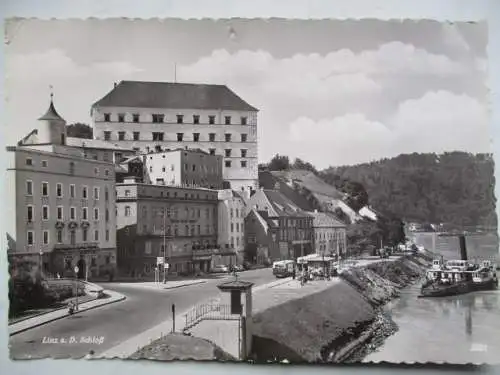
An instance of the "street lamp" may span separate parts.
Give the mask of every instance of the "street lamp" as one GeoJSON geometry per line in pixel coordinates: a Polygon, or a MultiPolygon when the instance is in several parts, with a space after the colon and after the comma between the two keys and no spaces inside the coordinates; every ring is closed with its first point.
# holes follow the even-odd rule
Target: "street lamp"
{"type": "Polygon", "coordinates": [[[42,256],[43,258],[43,251],[44,250],[40,249],[39,254],[40,255],[39,260],[40,277],[41,278],[43,278],[43,272],[42,268],[43,262],[42,256]]]}
{"type": "Polygon", "coordinates": [[[163,282],[165,285],[166,281],[166,208],[164,208],[163,211],[163,282]]]}

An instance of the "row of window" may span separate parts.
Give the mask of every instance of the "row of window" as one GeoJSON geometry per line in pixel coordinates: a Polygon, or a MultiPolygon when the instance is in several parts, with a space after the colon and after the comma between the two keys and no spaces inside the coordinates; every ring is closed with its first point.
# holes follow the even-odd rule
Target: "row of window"
{"type": "MultiPolygon", "coordinates": [[[[240,232],[240,224],[238,223],[236,223],[236,232],[240,232]]],[[[231,233],[235,232],[234,231],[234,223],[231,223],[230,226],[231,233]]],[[[242,223],[241,228],[241,232],[244,232],[244,227],[242,223]]]]}
{"type": "MultiPolygon", "coordinates": [[[[165,207],[167,208],[160,209],[156,208],[151,211],[152,217],[156,217],[159,218],[163,217],[163,212],[167,211],[166,212],[166,217],[170,218],[179,219],[179,208],[175,207],[165,207]]],[[[201,218],[201,209],[199,208],[194,209],[185,208],[183,218],[187,219],[192,218],[201,218]]],[[[124,211],[124,216],[131,216],[131,206],[125,206],[124,211]]],[[[148,213],[147,208],[143,206],[142,211],[142,217],[147,219],[148,213]]],[[[210,208],[205,208],[205,218],[210,219],[210,208]]],[[[212,211],[213,212],[212,216],[214,219],[217,215],[217,209],[215,206],[212,211]]]]}
{"type": "MultiPolygon", "coordinates": [[[[169,236],[172,235],[175,237],[178,236],[191,236],[210,235],[215,233],[215,227],[207,224],[204,228],[205,229],[202,233],[202,229],[201,225],[185,225],[183,233],[181,230],[182,226],[174,225],[175,226],[166,225],[165,229],[165,235],[169,236]]],[[[157,234],[159,233],[163,233],[163,225],[159,225],[157,228],[154,224],[153,227],[153,233],[157,234]]],[[[148,226],[144,223],[143,228],[143,233],[148,233],[148,226]]]]}
{"type": "Polygon", "coordinates": [[[320,232],[316,231],[315,237],[317,238],[315,239],[336,239],[340,237],[340,233],[336,231],[332,232],[324,233],[326,232],[320,232]]]}
{"type": "MultiPolygon", "coordinates": [[[[200,137],[200,133],[192,133],[192,138],[188,139],[183,135],[186,133],[176,133],[177,141],[180,142],[185,141],[189,141],[198,142],[203,141],[200,137]]],[[[165,141],[165,132],[152,132],[152,141],[165,141]]],[[[130,140],[126,137],[127,135],[127,131],[118,131],[118,140],[121,141],[130,140]]],[[[141,141],[141,133],[138,131],[133,131],[132,134],[132,141],[141,141]]],[[[112,141],[112,131],[104,131],[104,141],[112,141]]],[[[208,142],[216,142],[216,133],[208,133],[208,142]]],[[[233,142],[232,134],[226,133],[224,136],[224,142],[233,142]]],[[[248,139],[248,135],[244,133],[240,135],[240,142],[245,143],[248,139]]]]}
{"type": "MultiPolygon", "coordinates": [[[[195,199],[200,200],[198,199],[203,199],[198,192],[196,194],[193,193],[190,194],[185,192],[183,197],[180,196],[177,191],[174,191],[172,196],[170,195],[170,191],[166,191],[166,197],[169,198],[190,199],[194,200],[195,199]]],[[[205,194],[205,199],[208,200],[217,200],[218,196],[215,194],[205,194]]],[[[131,197],[131,191],[127,188],[124,192],[124,196],[127,197],[131,197]]],[[[164,191],[160,191],[160,197],[164,197],[164,191]]],[[[146,194],[150,197],[156,197],[155,195],[151,194],[146,194]]],[[[144,197],[145,195],[140,194],[144,197]]]]}
{"type": "MultiPolygon", "coordinates": [[[[122,122],[120,123],[131,122],[137,123],[141,122],[141,115],[137,113],[134,113],[128,116],[124,113],[118,113],[115,117],[110,113],[104,113],[104,122],[111,122],[114,117],[116,120],[116,122],[122,122]],[[131,119],[131,121],[126,121],[127,119],[131,119]]],[[[142,114],[142,122],[163,123],[167,123],[165,114],[156,114],[146,115],[142,114]],[[143,117],[148,116],[146,119],[143,117]]],[[[175,123],[180,124],[185,123],[185,116],[180,114],[179,113],[176,117],[175,123]]],[[[200,124],[201,115],[192,115],[192,124],[200,124]]],[[[216,115],[208,115],[207,120],[209,124],[214,125],[216,120],[216,115]]],[[[224,125],[232,125],[232,116],[224,116],[224,125]]],[[[240,125],[247,125],[247,116],[240,116],[240,125]]]]}
{"type": "MultiPolygon", "coordinates": [[[[35,214],[34,205],[27,205],[27,222],[33,222],[35,214]]],[[[42,205],[42,220],[47,222],[50,218],[50,208],[46,205],[42,205]]],[[[62,221],[64,220],[64,206],[56,206],[57,220],[62,221]]],[[[70,211],[69,220],[76,220],[76,207],[70,207],[70,211]]],[[[82,209],[81,220],[88,220],[88,207],[83,207],[82,209]]],[[[93,220],[97,221],[100,219],[99,208],[95,207],[93,209],[93,220]]],[[[105,211],[105,220],[109,221],[110,217],[108,208],[105,211]]]]}
{"type": "MultiPolygon", "coordinates": [[[[41,182],[41,193],[42,197],[49,197],[50,190],[49,187],[49,182],[41,182]]],[[[31,196],[33,195],[33,180],[26,180],[26,195],[31,196]]],[[[56,198],[63,198],[63,183],[56,183],[56,198]]],[[[76,184],[69,184],[69,198],[76,198],[76,184]]],[[[89,199],[88,186],[81,186],[81,199],[89,199]]],[[[100,187],[93,187],[93,200],[99,200],[100,194],[100,187]]],[[[109,190],[107,186],[105,188],[105,201],[109,200],[109,190]]]]}
{"type": "MultiPolygon", "coordinates": [[[[231,160],[225,160],[224,164],[226,168],[231,168],[233,165],[231,160]]],[[[242,160],[241,162],[240,160],[240,167],[243,168],[247,168],[248,166],[248,164],[246,160],[242,160]]]]}
{"type": "MultiPolygon", "coordinates": [[[[198,168],[200,172],[205,173],[216,173],[219,168],[211,167],[209,167],[205,165],[202,165],[198,168]]],[[[186,163],[184,165],[184,170],[186,171],[191,170],[192,172],[196,172],[197,170],[197,165],[192,163],[191,168],[189,168],[190,164],[186,163]]],[[[175,171],[175,167],[173,163],[168,169],[171,171],[175,171]]],[[[162,167],[162,172],[166,172],[167,168],[164,164],[162,167]]],[[[153,167],[152,164],[149,168],[149,172],[153,172],[153,167]]]]}
{"type": "MultiPolygon", "coordinates": [[[[27,166],[33,166],[35,165],[32,157],[27,157],[25,162],[27,166]]],[[[74,162],[70,162],[69,166],[69,170],[70,174],[74,174],[74,162]]],[[[48,167],[48,161],[46,160],[42,160],[41,162],[41,166],[45,168],[48,167]]],[[[99,168],[95,166],[94,171],[94,175],[99,175],[99,168]]],[[[105,176],[109,176],[109,169],[105,169],[105,176]]],[[[105,152],[105,159],[103,160],[107,161],[109,155],[105,152]]],[[[86,159],[88,155],[84,151],[84,156],[86,159]]],[[[93,159],[97,160],[97,155],[94,155],[93,159]]]]}
{"type": "MultiPolygon", "coordinates": [[[[30,229],[27,233],[27,245],[32,247],[35,243],[35,232],[30,229]]],[[[46,245],[50,244],[50,231],[46,230],[42,230],[42,244],[46,245]]],[[[64,231],[60,229],[56,231],[56,243],[60,244],[64,243],[64,231]]],[[[71,245],[76,245],[76,230],[69,230],[69,241],[71,245]]],[[[82,238],[82,242],[87,242],[89,239],[88,233],[88,229],[84,228],[81,230],[82,238]]],[[[99,241],[99,230],[95,229],[93,239],[95,241],[99,241]]],[[[110,232],[107,228],[105,231],[105,241],[109,241],[110,236],[110,232]]]]}
{"type": "MultiPolygon", "coordinates": [[[[232,219],[234,215],[237,219],[238,218],[240,217],[240,211],[237,207],[236,209],[230,208],[230,216],[232,219]],[[235,215],[234,214],[235,212],[235,215]]],[[[242,218],[244,214],[243,215],[243,210],[241,210],[241,216],[242,218]]]]}

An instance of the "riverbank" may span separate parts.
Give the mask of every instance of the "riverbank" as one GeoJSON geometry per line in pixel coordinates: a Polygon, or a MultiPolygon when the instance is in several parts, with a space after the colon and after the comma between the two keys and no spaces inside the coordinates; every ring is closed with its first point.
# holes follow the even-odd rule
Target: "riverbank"
{"type": "Polygon", "coordinates": [[[291,362],[346,362],[351,357],[357,357],[370,342],[374,346],[374,338],[381,339],[392,333],[396,329],[389,319],[384,319],[380,312],[381,306],[399,295],[400,289],[418,280],[429,266],[431,259],[420,253],[416,256],[408,256],[392,261],[380,261],[360,267],[354,267],[343,272],[337,281],[316,293],[288,301],[264,310],[255,312],[253,320],[253,359],[258,362],[267,361],[281,361],[285,359],[291,362]]]}

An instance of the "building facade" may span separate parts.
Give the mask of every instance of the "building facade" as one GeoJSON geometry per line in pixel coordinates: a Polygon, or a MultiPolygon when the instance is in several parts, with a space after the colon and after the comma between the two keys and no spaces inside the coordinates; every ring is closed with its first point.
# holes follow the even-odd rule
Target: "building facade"
{"type": "Polygon", "coordinates": [[[199,187],[211,189],[221,189],[223,184],[222,161],[222,156],[218,155],[211,155],[201,150],[182,149],[168,151],[154,152],[144,155],[145,167],[146,183],[176,186],[199,187]]]}
{"type": "MultiPolygon", "coordinates": [[[[267,246],[271,260],[277,260],[294,259],[314,252],[314,239],[313,218],[287,198],[283,194],[276,190],[267,190],[261,188],[253,193],[247,202],[248,209],[253,209],[267,224],[270,241],[267,246]]],[[[248,248],[257,247],[263,244],[255,244],[253,235],[251,232],[253,227],[249,227],[246,240],[248,248]]],[[[259,224],[256,219],[255,224],[259,224]]]]}
{"type": "Polygon", "coordinates": [[[95,138],[118,144],[123,147],[139,150],[144,153],[181,148],[200,149],[210,154],[221,155],[223,159],[223,178],[230,183],[233,190],[251,187],[256,188],[258,184],[257,125],[257,109],[247,103],[224,85],[122,81],[92,106],[92,117],[95,138]]]}
{"type": "Polygon", "coordinates": [[[88,139],[71,137],[67,137],[66,142],[66,146],[75,147],[81,149],[83,153],[83,157],[94,160],[98,160],[117,164],[128,158],[136,155],[136,151],[113,144],[113,143],[95,139],[88,139]]]}
{"type": "Polygon", "coordinates": [[[74,267],[79,266],[78,277],[89,278],[113,273],[116,265],[116,225],[114,191],[115,187],[115,176],[113,164],[96,160],[84,159],[80,149],[66,146],[65,122],[57,113],[52,102],[46,115],[39,119],[41,131],[33,131],[16,146],[8,147],[7,194],[6,202],[9,227],[7,233],[9,246],[8,250],[9,256],[31,258],[39,261],[44,272],[69,276],[74,276],[74,267]]]}
{"type": "Polygon", "coordinates": [[[219,190],[218,195],[218,241],[221,246],[221,249],[225,249],[229,253],[225,256],[221,256],[213,259],[215,264],[224,264],[229,265],[242,263],[244,259],[243,253],[245,245],[244,236],[244,225],[246,213],[246,208],[245,199],[236,192],[229,189],[227,190],[219,190]]]}
{"type": "Polygon", "coordinates": [[[118,265],[125,274],[138,275],[151,275],[154,271],[158,257],[165,258],[165,262],[169,264],[169,273],[182,274],[191,274],[200,271],[209,273],[212,261],[212,256],[221,248],[217,242],[217,208],[218,204],[217,191],[198,188],[186,188],[136,183],[134,179],[127,180],[116,185],[117,213],[117,231],[118,265]]]}
{"type": "Polygon", "coordinates": [[[332,256],[337,257],[346,253],[347,244],[346,241],[346,225],[341,222],[329,213],[319,212],[316,210],[313,212],[307,212],[313,219],[313,224],[315,243],[315,251],[317,255],[323,256],[332,256]]]}

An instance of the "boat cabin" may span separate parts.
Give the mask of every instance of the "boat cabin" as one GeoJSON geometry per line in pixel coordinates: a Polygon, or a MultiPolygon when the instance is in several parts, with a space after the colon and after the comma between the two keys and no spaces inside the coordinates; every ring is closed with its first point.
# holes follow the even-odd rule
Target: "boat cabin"
{"type": "Polygon", "coordinates": [[[469,266],[469,262],[466,260],[450,260],[446,262],[446,267],[449,268],[457,270],[462,270],[462,271],[466,270],[469,266]]]}
{"type": "Polygon", "coordinates": [[[436,270],[440,270],[443,266],[443,264],[442,259],[434,259],[432,265],[432,269],[436,270]]]}
{"type": "Polygon", "coordinates": [[[434,281],[439,281],[443,283],[449,284],[463,282],[471,279],[470,272],[459,271],[450,269],[451,270],[431,270],[427,271],[427,279],[434,281]]]}

